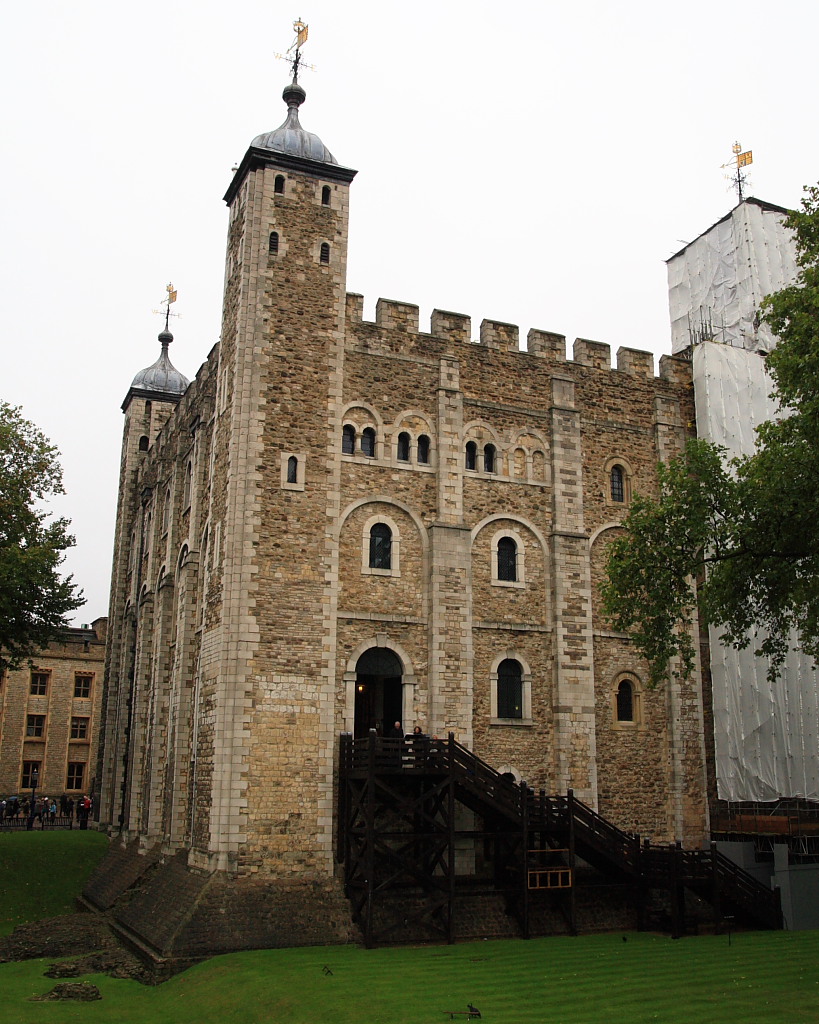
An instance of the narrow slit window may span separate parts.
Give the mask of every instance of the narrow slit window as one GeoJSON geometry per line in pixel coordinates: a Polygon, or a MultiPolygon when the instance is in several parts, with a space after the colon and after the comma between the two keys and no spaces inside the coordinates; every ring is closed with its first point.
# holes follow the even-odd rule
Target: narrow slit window
{"type": "Polygon", "coordinates": [[[364,455],[370,457],[375,457],[376,439],[375,429],[368,427],[363,430],[361,438],[361,450],[364,455]]]}
{"type": "Polygon", "coordinates": [[[491,474],[495,472],[496,460],[496,451],[495,446],[491,444],[487,444],[484,448],[484,471],[491,474]]]}
{"type": "Polygon", "coordinates": [[[275,194],[284,194],[285,188],[285,179],[283,175],[277,175],[274,182],[274,190],[275,194]]]}
{"type": "Polygon", "coordinates": [[[274,231],[269,233],[269,254],[273,255],[277,255],[279,251],[279,236],[278,232],[274,231]]]}
{"type": "Polygon", "coordinates": [[[369,544],[369,564],[370,568],[385,570],[390,570],[392,566],[392,532],[389,526],[384,523],[377,523],[371,526],[369,544]]]}
{"type": "Polygon", "coordinates": [[[330,247],[329,243],[325,242],[321,244],[320,251],[320,263],[323,265],[329,265],[330,261],[330,247]]]}
{"type": "Polygon", "coordinates": [[[343,427],[342,438],[342,453],[352,455],[355,453],[355,449],[356,433],[355,429],[352,425],[348,424],[343,427]]]}
{"type": "Polygon", "coordinates": [[[417,443],[417,461],[421,464],[429,464],[430,448],[430,440],[428,436],[424,435],[419,435],[417,443]]]}
{"type": "Polygon", "coordinates": [[[410,460],[410,438],[409,434],[405,432],[401,432],[398,437],[397,444],[397,460],[407,462],[410,460]]]}
{"type": "Polygon", "coordinates": [[[330,187],[325,185],[322,189],[322,205],[326,206],[330,206],[331,196],[331,191],[330,187]]]}
{"type": "Polygon", "coordinates": [[[625,502],[625,480],[623,467],[619,465],[614,465],[611,469],[610,475],[611,491],[611,500],[615,502],[625,502]]]}
{"type": "Polygon", "coordinates": [[[498,718],[505,719],[521,719],[523,715],[523,689],[522,668],[519,662],[513,659],[505,659],[499,664],[497,672],[497,710],[498,718]]]}
{"type": "Polygon", "coordinates": [[[466,444],[465,455],[465,468],[468,470],[476,470],[477,454],[477,444],[473,441],[471,441],[466,444]]]}
{"type": "Polygon", "coordinates": [[[298,460],[296,456],[291,455],[288,459],[287,466],[287,483],[294,484],[298,482],[298,460]]]}
{"type": "Polygon", "coordinates": [[[517,582],[517,545],[513,539],[508,537],[503,537],[498,541],[497,552],[498,580],[509,582],[517,582]]]}

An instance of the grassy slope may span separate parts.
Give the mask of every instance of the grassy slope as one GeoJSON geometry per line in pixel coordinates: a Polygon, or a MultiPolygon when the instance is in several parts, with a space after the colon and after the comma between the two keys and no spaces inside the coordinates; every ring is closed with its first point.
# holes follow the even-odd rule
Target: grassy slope
{"type": "MultiPolygon", "coordinates": [[[[212,959],[156,988],[97,975],[84,978],[100,986],[104,999],[93,1003],[30,1003],[30,996],[50,991],[55,982],[42,976],[50,961],[0,964],[0,1019],[5,1024],[61,1024],[75,1020],[90,1024],[256,1024],[260,1022],[310,1024],[448,1024],[447,1009],[465,1009],[469,1000],[481,1009],[487,1024],[778,1024],[802,1024],[819,1020],[819,932],[735,934],[730,947],[725,935],[676,940],[649,934],[603,935],[367,951],[353,946],[251,952],[212,959]]],[[[80,832],[0,835],[0,931],[18,922],[66,911],[107,842],[101,834],[80,832]]]]}
{"type": "Polygon", "coordinates": [[[100,986],[104,999],[93,1004],[40,1004],[26,1002],[30,995],[48,991],[54,983],[40,975],[46,962],[0,965],[4,1024],[75,1021],[156,1024],[285,1022],[295,1024],[448,1024],[443,1009],[465,1009],[468,1000],[478,1005],[487,1024],[639,1024],[656,1021],[674,1024],[801,1024],[819,1018],[819,932],[794,933],[744,933],[734,936],[730,948],[726,937],[689,938],[679,941],[647,934],[614,935],[473,943],[454,946],[366,951],[355,947],[331,947],[246,953],[212,959],[154,989],[97,976],[87,978],[100,986]],[[334,973],[323,973],[325,963],[334,973]]]}
{"type": "Polygon", "coordinates": [[[107,849],[108,841],[104,835],[91,831],[40,831],[36,829],[30,832],[0,832],[0,934],[6,934],[20,923],[71,912],[75,909],[74,901],[84,882],[107,849]]]}

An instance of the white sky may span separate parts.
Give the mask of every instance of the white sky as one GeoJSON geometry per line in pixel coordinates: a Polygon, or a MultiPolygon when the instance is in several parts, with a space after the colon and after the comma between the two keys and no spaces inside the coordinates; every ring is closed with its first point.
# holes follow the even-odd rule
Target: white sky
{"type": "Polygon", "coordinates": [[[363,292],[368,319],[379,296],[420,304],[422,330],[435,306],[472,315],[474,337],[484,317],[567,334],[663,353],[670,349],[664,260],[729,210],[735,202],[721,171],[735,139],[754,151],[750,194],[788,207],[798,204],[802,186],[819,180],[815,69],[819,6],[814,0],[657,2],[569,3],[420,0],[408,4],[315,0],[290,9],[258,0],[143,0],[138,4],[41,2],[5,4],[0,45],[0,86],[4,95],[0,274],[5,330],[1,398],[21,406],[61,450],[67,495],[54,507],[71,518],[78,542],[65,563],[89,598],[76,623],[106,614],[122,424],[120,405],[135,373],[158,356],[159,306],[169,279],[179,290],[171,360],[191,379],[219,335],[226,219],[222,196],[252,137],[283,122],[287,66],[273,57],[288,47],[298,15],[311,26],[304,58],[319,69],[301,76],[308,95],[301,124],[319,135],[340,163],[360,170],[352,188],[348,290],[363,292]]]}

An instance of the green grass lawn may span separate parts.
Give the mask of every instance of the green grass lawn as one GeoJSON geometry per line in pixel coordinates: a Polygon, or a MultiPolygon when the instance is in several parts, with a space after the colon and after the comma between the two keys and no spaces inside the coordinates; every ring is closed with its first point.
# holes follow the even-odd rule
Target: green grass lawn
{"type": "Polygon", "coordinates": [[[465,1009],[469,1000],[479,1007],[487,1024],[629,1024],[798,1024],[819,1020],[819,932],[761,933],[734,934],[730,948],[724,935],[673,940],[650,934],[613,935],[470,943],[455,946],[366,950],[354,947],[327,947],[245,953],[212,959],[155,988],[99,976],[86,977],[100,987],[104,999],[90,1004],[28,1003],[29,996],[48,991],[55,982],[41,976],[47,961],[0,965],[3,1021],[7,1024],[80,1021],[155,1024],[283,1022],[301,1024],[448,1024],[444,1009],[465,1009]]]}
{"type": "MultiPolygon", "coordinates": [[[[727,936],[688,937],[678,941],[652,934],[623,934],[466,943],[450,946],[366,950],[353,946],[260,951],[213,958],[155,988],[97,975],[81,979],[98,985],[104,998],[94,1003],[31,1003],[31,996],[48,992],[56,982],[43,976],[50,960],[0,964],[0,1020],[5,1024],[58,1024],[75,1021],[105,1024],[258,1024],[449,1024],[443,1010],[464,1010],[470,1000],[482,1011],[485,1024],[801,1024],[819,1021],[819,931],[792,933],[748,932],[727,936]]],[[[105,849],[105,838],[92,832],[0,835],[1,887],[3,925],[65,911],[93,863],[105,849]]]]}
{"type": "Polygon", "coordinates": [[[107,849],[108,841],[104,835],[90,830],[35,830],[30,831],[0,832],[0,934],[6,934],[20,923],[71,912],[75,909],[75,900],[84,882],[107,849]]]}

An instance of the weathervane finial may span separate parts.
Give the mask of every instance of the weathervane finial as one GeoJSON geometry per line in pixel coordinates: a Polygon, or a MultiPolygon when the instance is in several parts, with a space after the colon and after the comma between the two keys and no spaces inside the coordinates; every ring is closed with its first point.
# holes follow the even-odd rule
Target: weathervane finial
{"type": "Polygon", "coordinates": [[[314,66],[305,64],[302,60],[301,53],[302,46],[306,43],[308,36],[308,26],[299,18],[293,24],[293,28],[296,34],[293,41],[285,54],[276,53],[275,56],[286,61],[291,65],[293,82],[297,84],[299,70],[304,67],[315,70],[314,66]]]}
{"type": "Polygon", "coordinates": [[[736,190],[740,204],[744,198],[744,190],[747,183],[747,176],[741,169],[748,166],[753,163],[753,155],[751,150],[743,152],[741,145],[737,140],[731,148],[735,158],[730,163],[721,165],[723,169],[731,168],[732,172],[731,176],[727,175],[725,177],[731,179],[732,187],[736,190]]]}
{"type": "Polygon", "coordinates": [[[171,313],[170,306],[177,301],[177,291],[170,281],[165,288],[166,294],[166,298],[162,300],[161,305],[165,307],[164,309],[153,310],[152,312],[162,315],[164,312],[165,320],[165,331],[169,331],[169,319],[171,315],[179,317],[181,315],[177,313],[171,313]]]}

